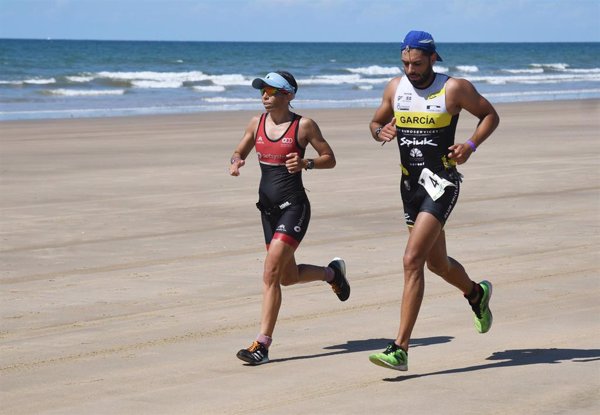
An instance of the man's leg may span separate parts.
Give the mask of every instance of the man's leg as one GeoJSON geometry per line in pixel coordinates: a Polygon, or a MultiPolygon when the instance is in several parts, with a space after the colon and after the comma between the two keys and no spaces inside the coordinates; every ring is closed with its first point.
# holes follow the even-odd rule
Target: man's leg
{"type": "Polygon", "coordinates": [[[427,265],[429,270],[442,277],[446,281],[461,290],[471,306],[474,313],[474,323],[476,330],[480,333],[485,333],[490,330],[493,320],[493,316],[489,307],[489,303],[492,292],[492,284],[488,281],[483,281],[478,284],[470,279],[463,266],[457,261],[447,255],[446,249],[445,232],[442,230],[427,259],[427,265]]]}
{"type": "Polygon", "coordinates": [[[431,249],[437,239],[441,229],[441,223],[432,215],[426,212],[420,212],[417,217],[414,225],[410,232],[403,260],[404,272],[404,287],[401,306],[400,325],[396,340],[388,345],[385,351],[369,355],[369,360],[376,365],[406,372],[408,365],[408,350],[410,337],[418,316],[424,293],[424,265],[431,249]]]}
{"type": "Polygon", "coordinates": [[[424,266],[432,247],[438,239],[442,226],[440,222],[434,216],[427,212],[421,212],[417,217],[415,223],[410,232],[403,260],[404,274],[404,287],[401,308],[400,325],[397,338],[395,343],[406,351],[408,350],[410,337],[418,316],[424,293],[424,266]]]}
{"type": "Polygon", "coordinates": [[[443,279],[463,292],[464,295],[468,295],[472,291],[474,282],[470,279],[463,266],[457,261],[447,255],[445,233],[442,229],[427,258],[427,266],[430,271],[442,277],[443,279]]]}

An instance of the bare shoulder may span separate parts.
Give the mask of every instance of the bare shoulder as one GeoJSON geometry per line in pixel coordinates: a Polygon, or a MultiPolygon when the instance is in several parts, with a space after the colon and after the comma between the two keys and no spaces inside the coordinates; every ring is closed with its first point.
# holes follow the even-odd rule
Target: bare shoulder
{"type": "Polygon", "coordinates": [[[320,135],[319,131],[319,125],[312,118],[304,117],[300,118],[299,131],[298,131],[301,137],[312,137],[316,135],[320,135]]]}
{"type": "Polygon", "coordinates": [[[299,126],[301,130],[306,130],[311,131],[319,128],[316,122],[312,119],[308,117],[302,116],[301,120],[300,118],[299,126]]]}
{"type": "Polygon", "coordinates": [[[402,78],[402,76],[398,76],[391,79],[386,86],[386,91],[391,90],[392,92],[396,92],[395,91],[402,78]]]}
{"type": "Polygon", "coordinates": [[[495,114],[495,110],[488,100],[481,95],[470,81],[458,78],[450,78],[446,85],[446,106],[449,113],[456,114],[464,109],[481,119],[488,114],[495,114]]]}
{"type": "Polygon", "coordinates": [[[253,131],[257,129],[261,117],[260,115],[256,115],[251,118],[246,128],[247,131],[253,131]]]}
{"type": "Polygon", "coordinates": [[[254,125],[258,125],[259,121],[260,121],[261,115],[256,115],[252,117],[249,124],[254,125]]]}
{"type": "Polygon", "coordinates": [[[473,91],[477,92],[476,91],[472,83],[466,79],[450,77],[446,84],[446,89],[447,93],[456,94],[469,93],[473,91]]]}
{"type": "Polygon", "coordinates": [[[396,91],[400,82],[402,78],[402,76],[392,78],[387,84],[384,91],[383,97],[383,101],[389,105],[393,105],[393,100],[396,93],[396,91]]]}
{"type": "Polygon", "coordinates": [[[446,84],[446,104],[448,111],[452,114],[457,114],[463,108],[472,112],[472,108],[479,105],[481,96],[471,82],[465,79],[457,78],[450,78],[446,84]]]}
{"type": "Polygon", "coordinates": [[[390,84],[398,84],[403,77],[403,75],[402,75],[395,77],[390,80],[389,83],[390,84]]]}

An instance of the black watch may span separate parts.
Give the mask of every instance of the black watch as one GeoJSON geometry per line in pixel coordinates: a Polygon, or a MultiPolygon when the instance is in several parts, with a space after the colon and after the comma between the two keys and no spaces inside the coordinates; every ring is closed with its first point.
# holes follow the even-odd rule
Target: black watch
{"type": "Polygon", "coordinates": [[[312,159],[307,159],[306,171],[307,170],[309,170],[314,168],[314,160],[312,159]]]}
{"type": "Polygon", "coordinates": [[[375,131],[375,137],[378,138],[379,138],[379,135],[380,133],[383,128],[382,126],[380,127],[378,127],[375,131]]]}

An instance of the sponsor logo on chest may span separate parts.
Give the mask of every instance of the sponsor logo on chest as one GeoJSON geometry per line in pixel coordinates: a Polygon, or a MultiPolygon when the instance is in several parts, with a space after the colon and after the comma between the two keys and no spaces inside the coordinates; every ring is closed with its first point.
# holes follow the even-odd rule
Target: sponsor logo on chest
{"type": "Polygon", "coordinates": [[[412,94],[410,93],[404,93],[402,94],[397,96],[397,104],[396,109],[399,111],[409,111],[412,100],[412,94]]]}
{"type": "Polygon", "coordinates": [[[408,139],[405,137],[401,137],[400,140],[400,146],[433,146],[437,147],[438,145],[432,139],[426,138],[419,139],[414,137],[412,139],[408,139]]]}

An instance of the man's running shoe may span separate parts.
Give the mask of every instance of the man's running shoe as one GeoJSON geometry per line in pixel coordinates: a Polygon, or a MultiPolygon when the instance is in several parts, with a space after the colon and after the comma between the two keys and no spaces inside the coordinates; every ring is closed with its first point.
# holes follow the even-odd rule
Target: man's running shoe
{"type": "Polygon", "coordinates": [[[393,342],[391,342],[383,352],[379,353],[371,354],[368,359],[373,363],[379,366],[396,370],[403,371],[407,371],[408,358],[407,353],[393,342]]]}
{"type": "Polygon", "coordinates": [[[341,301],[345,301],[349,298],[350,294],[350,286],[348,281],[346,277],[346,269],[345,262],[343,259],[336,257],[329,263],[328,267],[333,269],[335,274],[334,279],[330,283],[332,289],[341,301]]]}
{"type": "Polygon", "coordinates": [[[493,316],[489,306],[492,293],[492,284],[488,281],[483,281],[478,284],[481,288],[481,296],[478,303],[471,306],[474,313],[473,319],[476,330],[480,333],[485,333],[489,331],[492,325],[493,320],[493,316]]]}
{"type": "Polygon", "coordinates": [[[269,362],[268,353],[268,349],[262,344],[255,340],[252,345],[246,349],[242,349],[237,353],[237,357],[251,365],[260,365],[269,362]]]}

